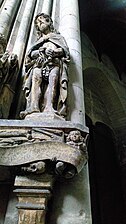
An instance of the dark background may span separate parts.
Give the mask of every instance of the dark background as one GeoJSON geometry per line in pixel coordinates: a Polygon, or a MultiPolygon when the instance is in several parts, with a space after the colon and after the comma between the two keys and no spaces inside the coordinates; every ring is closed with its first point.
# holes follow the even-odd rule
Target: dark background
{"type": "Polygon", "coordinates": [[[119,74],[120,79],[121,79],[122,73],[126,73],[126,1],[124,0],[79,0],[80,12],[80,20],[81,30],[85,32],[93,43],[98,53],[100,58],[103,53],[107,54],[111,59],[119,74]]]}
{"type": "MultiPolygon", "coordinates": [[[[114,136],[111,129],[102,123],[97,123],[93,125],[90,118],[86,117],[87,125],[90,130],[90,139],[88,148],[89,156],[89,172],[90,178],[91,200],[91,204],[93,224],[126,224],[126,204],[125,206],[126,198],[126,168],[122,173],[118,162],[115,144],[114,136]]],[[[112,0],[79,0],[80,14],[80,21],[81,31],[85,32],[89,38],[92,42],[98,54],[100,61],[102,54],[105,54],[110,57],[110,59],[114,65],[119,75],[119,79],[126,83],[126,1],[112,0]]]]}

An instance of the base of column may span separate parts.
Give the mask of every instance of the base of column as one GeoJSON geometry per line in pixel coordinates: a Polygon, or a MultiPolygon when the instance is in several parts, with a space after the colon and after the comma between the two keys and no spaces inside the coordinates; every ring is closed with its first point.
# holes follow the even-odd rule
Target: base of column
{"type": "Polygon", "coordinates": [[[48,201],[51,196],[51,190],[53,185],[54,179],[51,175],[46,175],[40,176],[35,175],[31,175],[27,176],[16,176],[14,187],[15,186],[14,194],[15,192],[18,198],[18,203],[16,207],[17,207],[19,216],[18,220],[18,224],[32,224],[30,223],[39,224],[45,224],[46,218],[47,205],[48,201]]]}

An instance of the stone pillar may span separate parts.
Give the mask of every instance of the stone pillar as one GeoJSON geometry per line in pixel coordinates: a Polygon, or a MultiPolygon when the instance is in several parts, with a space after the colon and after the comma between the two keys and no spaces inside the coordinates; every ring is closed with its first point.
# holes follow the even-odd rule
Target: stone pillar
{"type": "Polygon", "coordinates": [[[52,2],[54,1],[50,0],[44,0],[42,10],[43,13],[50,15],[51,14],[52,2]]]}
{"type": "Polygon", "coordinates": [[[27,0],[24,11],[22,17],[20,25],[18,31],[16,38],[16,40],[13,47],[13,52],[18,55],[19,65],[21,64],[23,58],[24,52],[26,45],[27,40],[29,33],[30,26],[32,17],[34,11],[35,3],[36,5],[36,0],[27,0]]]}
{"type": "Polygon", "coordinates": [[[69,118],[67,118],[73,122],[80,123],[85,126],[85,120],[84,99],[83,81],[82,70],[82,62],[81,51],[80,32],[79,17],[78,0],[61,0],[60,3],[60,25],[59,30],[66,40],[69,48],[70,50],[71,60],[69,72],[69,85],[68,102],[69,108],[68,107],[69,114],[69,118]]]}
{"type": "Polygon", "coordinates": [[[2,4],[4,0],[0,0],[0,8],[2,4]]]}
{"type": "MultiPolygon", "coordinates": [[[[66,40],[70,51],[71,60],[70,63],[69,73],[68,94],[68,110],[69,114],[68,119],[74,123],[79,123],[85,126],[85,117],[84,96],[82,66],[81,44],[80,37],[79,11],[78,6],[78,0],[60,0],[60,19],[59,30],[66,40]]],[[[71,183],[68,188],[68,192],[66,194],[66,187],[62,185],[63,203],[62,214],[57,216],[57,224],[64,223],[77,223],[81,224],[84,223],[91,224],[92,222],[91,216],[90,195],[89,179],[88,170],[88,166],[83,168],[83,169],[72,186],[71,183]]]]}
{"type": "Polygon", "coordinates": [[[31,48],[32,44],[34,44],[35,43],[37,34],[34,26],[34,21],[35,17],[38,13],[42,12],[43,2],[45,0],[37,0],[36,4],[33,18],[31,28],[29,37],[27,47],[26,52],[31,48]]]}
{"type": "Polygon", "coordinates": [[[41,224],[45,224],[47,207],[47,202],[51,195],[51,191],[52,185],[53,180],[51,176],[37,177],[38,176],[30,177],[24,176],[26,177],[18,176],[17,176],[15,180],[15,188],[14,192],[15,192],[18,198],[18,203],[16,207],[17,207],[19,215],[18,222],[18,224],[41,224]]]}
{"type": "Polygon", "coordinates": [[[52,14],[52,18],[54,26],[56,29],[57,31],[59,28],[59,18],[60,20],[59,16],[60,6],[60,1],[58,0],[53,0],[52,14]]]}
{"type": "Polygon", "coordinates": [[[16,14],[20,5],[21,1],[22,0],[7,0],[2,8],[0,15],[0,33],[4,34],[5,38],[7,38],[8,39],[11,27],[12,27],[12,24],[14,20],[16,14]]]}

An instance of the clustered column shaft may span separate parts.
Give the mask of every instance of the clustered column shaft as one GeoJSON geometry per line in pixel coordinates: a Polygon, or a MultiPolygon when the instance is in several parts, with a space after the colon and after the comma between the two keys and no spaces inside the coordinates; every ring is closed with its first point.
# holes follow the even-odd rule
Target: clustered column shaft
{"type": "Polygon", "coordinates": [[[80,33],[79,18],[78,1],[76,0],[61,0],[60,3],[60,25],[59,29],[61,33],[65,38],[67,42],[68,46],[70,50],[71,60],[69,74],[69,94],[68,98],[69,112],[69,119],[73,122],[82,123],[84,126],[85,122],[84,99],[83,85],[82,66],[81,52],[80,33]]]}
{"type": "Polygon", "coordinates": [[[10,34],[10,30],[12,26],[13,21],[18,10],[19,5],[20,7],[21,0],[7,0],[3,6],[0,14],[0,33],[4,34],[4,35],[7,40],[10,34]]]}
{"type": "Polygon", "coordinates": [[[50,15],[52,6],[52,2],[54,1],[50,0],[44,0],[42,10],[43,13],[50,15]]]}

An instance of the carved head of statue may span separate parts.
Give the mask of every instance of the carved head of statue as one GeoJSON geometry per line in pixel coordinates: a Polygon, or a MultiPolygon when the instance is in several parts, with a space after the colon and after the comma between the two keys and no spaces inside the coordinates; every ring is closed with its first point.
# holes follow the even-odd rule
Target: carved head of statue
{"type": "Polygon", "coordinates": [[[82,139],[81,132],[77,130],[73,130],[75,131],[71,131],[68,136],[67,139],[67,141],[72,141],[76,143],[81,141],[82,139]]]}
{"type": "Polygon", "coordinates": [[[6,40],[3,34],[0,33],[0,54],[3,54],[5,52],[7,44],[6,40]]]}
{"type": "Polygon", "coordinates": [[[38,32],[38,33],[45,34],[49,34],[47,33],[52,32],[54,31],[53,22],[49,15],[48,15],[44,13],[40,13],[35,17],[35,21],[34,21],[36,29],[38,32]]]}

